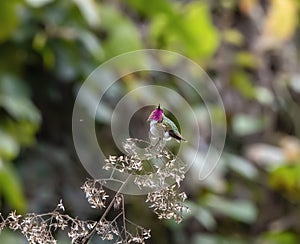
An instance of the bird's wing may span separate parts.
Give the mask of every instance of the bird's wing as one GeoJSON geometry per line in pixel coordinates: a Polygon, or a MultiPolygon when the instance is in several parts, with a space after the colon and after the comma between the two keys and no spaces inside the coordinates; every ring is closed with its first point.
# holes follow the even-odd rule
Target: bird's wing
{"type": "Polygon", "coordinates": [[[174,138],[179,142],[179,141],[183,141],[186,142],[186,139],[183,138],[179,131],[174,122],[169,119],[169,118],[165,116],[163,121],[164,125],[165,126],[167,131],[168,131],[170,136],[174,138]]]}
{"type": "Polygon", "coordinates": [[[167,130],[172,130],[176,133],[180,134],[178,129],[174,122],[167,117],[165,116],[164,115],[163,124],[166,126],[167,130]]]}

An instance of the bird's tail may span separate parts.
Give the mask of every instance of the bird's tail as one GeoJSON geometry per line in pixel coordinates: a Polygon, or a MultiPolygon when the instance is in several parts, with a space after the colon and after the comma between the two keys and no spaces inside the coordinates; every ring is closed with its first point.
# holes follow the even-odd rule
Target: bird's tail
{"type": "Polygon", "coordinates": [[[174,138],[178,141],[181,142],[179,141],[186,142],[188,141],[180,135],[179,135],[175,133],[174,132],[172,129],[170,132],[169,130],[169,135],[174,138]]]}

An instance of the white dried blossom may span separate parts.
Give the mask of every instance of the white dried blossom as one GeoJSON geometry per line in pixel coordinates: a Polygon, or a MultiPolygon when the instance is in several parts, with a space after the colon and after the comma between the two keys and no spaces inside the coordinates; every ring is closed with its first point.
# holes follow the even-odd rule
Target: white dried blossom
{"type": "Polygon", "coordinates": [[[187,198],[185,192],[179,193],[175,190],[176,185],[171,186],[155,192],[149,193],[148,193],[146,202],[147,202],[151,203],[149,207],[153,209],[153,211],[157,214],[159,219],[170,219],[172,218],[178,223],[182,221],[184,211],[188,209],[184,204],[184,202],[187,198]]]}
{"type": "Polygon", "coordinates": [[[144,187],[155,189],[163,188],[168,186],[171,181],[176,182],[178,188],[185,177],[186,168],[186,164],[184,163],[178,158],[176,156],[165,150],[157,154],[153,160],[154,164],[152,168],[155,170],[154,172],[140,176],[135,176],[134,182],[140,189],[144,187]]]}
{"type": "Polygon", "coordinates": [[[81,188],[82,189],[83,189],[86,195],[86,197],[92,208],[97,208],[101,209],[105,207],[105,205],[106,201],[109,196],[110,195],[107,195],[100,181],[92,180],[87,180],[81,188]]]}
{"type": "Polygon", "coordinates": [[[122,201],[123,201],[123,195],[119,194],[115,196],[114,207],[115,210],[120,209],[122,201]]]}
{"type": "Polygon", "coordinates": [[[57,206],[57,209],[59,209],[63,211],[65,211],[65,208],[62,202],[62,198],[57,206]]]}
{"type": "Polygon", "coordinates": [[[119,171],[120,172],[133,173],[137,172],[142,171],[143,167],[143,165],[142,160],[141,160],[136,156],[118,156],[120,157],[112,156],[110,155],[108,159],[104,160],[106,161],[106,163],[103,167],[103,169],[107,170],[111,169],[115,169],[119,171]]]}
{"type": "Polygon", "coordinates": [[[21,215],[17,215],[16,212],[17,211],[14,211],[10,213],[7,218],[9,222],[9,228],[13,230],[17,230],[21,228],[19,227],[21,227],[19,222],[22,216],[21,215]]]}

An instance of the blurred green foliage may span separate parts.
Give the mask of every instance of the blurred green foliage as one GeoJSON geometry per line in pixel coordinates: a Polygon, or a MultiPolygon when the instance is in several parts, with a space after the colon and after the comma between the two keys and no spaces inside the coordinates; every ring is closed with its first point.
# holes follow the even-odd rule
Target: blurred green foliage
{"type": "MultiPolygon", "coordinates": [[[[191,212],[182,225],[176,226],[169,222],[159,222],[147,212],[141,221],[141,206],[134,199],[128,202],[128,212],[146,227],[152,229],[153,243],[266,243],[271,244],[284,243],[291,244],[300,242],[300,231],[298,222],[300,198],[300,145],[299,88],[300,78],[298,66],[299,54],[299,1],[293,0],[187,1],[145,0],[110,1],[76,0],[72,1],[54,0],[3,0],[0,5],[0,211],[6,213],[13,208],[20,212],[30,211],[47,211],[55,206],[59,198],[63,198],[72,214],[94,218],[99,214],[90,210],[79,188],[87,174],[78,161],[72,142],[71,119],[73,105],[77,90],[82,82],[98,65],[119,54],[143,48],[160,48],[178,52],[191,58],[205,69],[217,85],[224,103],[228,125],[226,148],[218,166],[211,176],[203,182],[189,183],[189,179],[194,179],[191,172],[184,187],[188,193],[191,212]]],[[[107,132],[109,127],[108,118],[115,103],[114,98],[135,88],[145,76],[133,75],[123,79],[122,83],[112,89],[113,96],[108,98],[108,105],[101,108],[98,117],[97,131],[109,152],[115,151],[111,137],[107,132]]],[[[200,126],[208,130],[209,124],[203,103],[188,90],[178,84],[177,89],[191,99],[191,105],[197,112],[200,126]]],[[[9,231],[0,236],[1,243],[18,243],[9,240],[14,237],[9,231]]],[[[166,80],[164,85],[174,88],[174,82],[165,78],[162,73],[155,80],[166,80]]],[[[97,102],[92,90],[85,102],[97,102]]]]}

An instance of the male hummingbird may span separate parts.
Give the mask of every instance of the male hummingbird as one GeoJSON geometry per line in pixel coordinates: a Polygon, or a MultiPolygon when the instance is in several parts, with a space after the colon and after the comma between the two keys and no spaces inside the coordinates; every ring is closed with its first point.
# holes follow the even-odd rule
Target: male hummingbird
{"type": "Polygon", "coordinates": [[[162,137],[167,140],[169,140],[172,138],[176,139],[178,142],[182,141],[186,141],[180,134],[178,129],[173,121],[164,115],[163,111],[160,107],[160,105],[158,105],[151,113],[147,121],[150,121],[150,133],[156,137],[162,137]]]}

